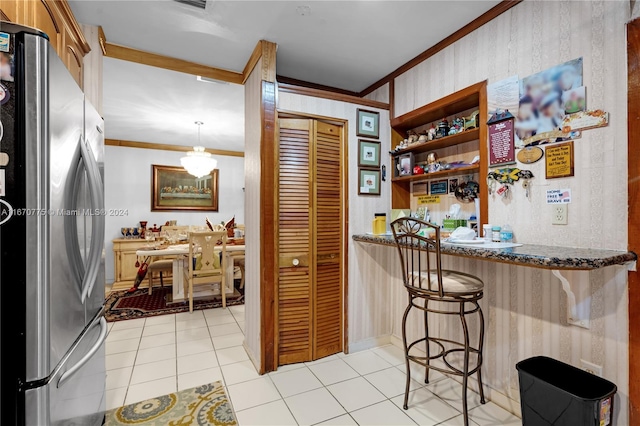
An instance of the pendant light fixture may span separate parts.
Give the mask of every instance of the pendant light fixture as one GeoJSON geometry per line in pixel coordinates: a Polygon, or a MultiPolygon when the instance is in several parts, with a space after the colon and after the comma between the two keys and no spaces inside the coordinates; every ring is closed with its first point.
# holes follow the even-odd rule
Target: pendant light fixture
{"type": "Polygon", "coordinates": [[[203,124],[200,120],[195,122],[198,127],[198,146],[194,147],[193,151],[187,152],[186,156],[181,158],[181,164],[188,173],[198,178],[208,175],[217,165],[217,160],[213,158],[210,153],[206,152],[204,147],[200,145],[200,129],[203,124]]]}

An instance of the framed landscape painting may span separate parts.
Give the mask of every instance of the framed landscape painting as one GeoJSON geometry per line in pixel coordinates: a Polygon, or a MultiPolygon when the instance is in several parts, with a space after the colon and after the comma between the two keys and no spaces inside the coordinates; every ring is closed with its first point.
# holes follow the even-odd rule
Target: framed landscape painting
{"type": "Polygon", "coordinates": [[[218,169],[214,169],[209,175],[198,178],[186,172],[184,168],[171,166],[152,165],[151,211],[218,211],[218,169]]]}

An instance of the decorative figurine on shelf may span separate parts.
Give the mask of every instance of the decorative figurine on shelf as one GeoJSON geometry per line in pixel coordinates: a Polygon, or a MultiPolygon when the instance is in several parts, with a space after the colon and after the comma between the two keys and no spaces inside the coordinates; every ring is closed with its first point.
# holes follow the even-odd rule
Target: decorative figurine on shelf
{"type": "Polygon", "coordinates": [[[427,142],[429,139],[428,140],[428,135],[426,131],[422,131],[419,135],[418,142],[423,143],[423,142],[427,142]]]}
{"type": "Polygon", "coordinates": [[[456,117],[453,121],[453,125],[455,128],[457,133],[464,131],[464,121],[462,118],[458,117],[456,117]]]}
{"type": "Polygon", "coordinates": [[[140,221],[140,237],[141,239],[145,239],[146,237],[147,221],[140,221]]]}
{"type": "Polygon", "coordinates": [[[477,110],[467,117],[464,118],[464,130],[468,130],[478,128],[479,126],[479,111],[477,110]]]}
{"type": "Polygon", "coordinates": [[[413,169],[413,175],[420,175],[424,174],[424,170],[422,166],[418,165],[415,165],[413,169]]]}
{"type": "Polygon", "coordinates": [[[437,137],[439,138],[447,136],[449,131],[449,124],[445,117],[438,124],[437,133],[437,137]]]}
{"type": "Polygon", "coordinates": [[[448,134],[449,136],[454,135],[457,133],[457,130],[455,126],[452,126],[449,131],[448,134]]]}
{"type": "Polygon", "coordinates": [[[436,139],[437,135],[437,131],[434,125],[432,123],[431,126],[428,132],[429,140],[433,140],[436,139]]]}
{"type": "Polygon", "coordinates": [[[411,130],[410,130],[407,132],[408,136],[408,145],[411,145],[417,142],[419,137],[417,133],[415,131],[411,130]]]}
{"type": "Polygon", "coordinates": [[[427,159],[428,168],[428,172],[431,173],[438,171],[440,169],[440,165],[437,161],[437,156],[435,152],[432,152],[428,154],[427,159]]]}

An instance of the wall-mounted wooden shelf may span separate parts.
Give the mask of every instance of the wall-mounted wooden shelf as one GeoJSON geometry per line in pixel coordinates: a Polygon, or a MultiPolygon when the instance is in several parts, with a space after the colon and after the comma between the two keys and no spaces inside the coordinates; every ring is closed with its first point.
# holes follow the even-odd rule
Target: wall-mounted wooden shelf
{"type": "Polygon", "coordinates": [[[486,119],[487,115],[486,88],[486,80],[472,85],[393,119],[391,121],[392,148],[397,147],[407,136],[407,131],[422,128],[441,119],[467,114],[469,110],[479,110],[479,127],[453,135],[430,141],[413,145],[390,155],[392,167],[395,171],[398,156],[408,153],[417,154],[428,152],[433,152],[475,141],[478,147],[464,150],[469,153],[475,151],[480,158],[480,163],[454,169],[420,175],[396,176],[391,179],[391,193],[392,209],[404,209],[411,208],[412,196],[412,182],[428,180],[475,173],[479,175],[478,181],[480,188],[480,218],[486,223],[488,212],[488,190],[485,177],[488,172],[488,155],[486,119]]]}
{"type": "Polygon", "coordinates": [[[467,166],[459,167],[452,169],[429,173],[414,175],[392,177],[392,182],[409,182],[423,180],[427,180],[436,179],[440,177],[444,177],[458,175],[465,175],[479,172],[480,168],[481,167],[477,164],[467,166]]]}
{"type": "Polygon", "coordinates": [[[409,152],[416,154],[457,145],[479,139],[480,132],[479,128],[476,128],[434,140],[415,144],[408,147],[408,148],[397,151],[392,154],[394,156],[398,156],[409,152]]]}

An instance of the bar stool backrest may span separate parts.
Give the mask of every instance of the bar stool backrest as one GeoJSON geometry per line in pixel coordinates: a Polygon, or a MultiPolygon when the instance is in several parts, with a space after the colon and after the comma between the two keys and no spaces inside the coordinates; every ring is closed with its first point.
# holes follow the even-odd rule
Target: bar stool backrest
{"type": "Polygon", "coordinates": [[[405,217],[398,219],[391,223],[391,227],[400,258],[404,284],[410,292],[427,292],[444,298],[444,293],[442,281],[441,253],[440,246],[440,227],[418,219],[405,217]],[[427,231],[421,234],[421,230],[427,231]]]}

